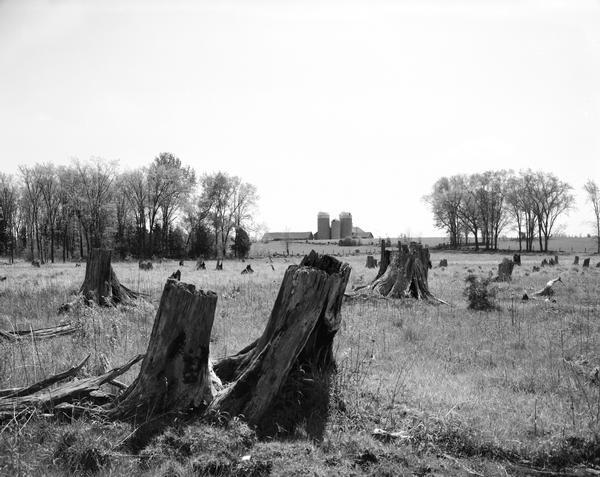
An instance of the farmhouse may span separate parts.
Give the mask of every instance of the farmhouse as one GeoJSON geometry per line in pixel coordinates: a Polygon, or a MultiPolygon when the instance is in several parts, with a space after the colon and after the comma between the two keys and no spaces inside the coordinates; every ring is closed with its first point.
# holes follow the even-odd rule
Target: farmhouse
{"type": "Polygon", "coordinates": [[[313,240],[314,237],[312,232],[269,232],[264,234],[262,238],[262,242],[278,241],[293,240],[313,240]]]}

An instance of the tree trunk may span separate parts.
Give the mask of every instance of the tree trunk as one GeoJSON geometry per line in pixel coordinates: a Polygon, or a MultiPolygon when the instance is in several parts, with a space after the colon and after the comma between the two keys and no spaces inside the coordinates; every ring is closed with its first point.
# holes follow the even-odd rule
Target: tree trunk
{"type": "Polygon", "coordinates": [[[84,297],[87,302],[93,301],[100,305],[109,306],[113,306],[119,303],[126,303],[133,299],[138,298],[136,293],[121,285],[111,265],[111,251],[104,249],[92,249],[88,255],[86,266],[86,272],[84,282],[80,288],[80,292],[84,297]]]}
{"type": "Polygon", "coordinates": [[[383,296],[394,298],[412,297],[419,299],[435,298],[428,289],[428,270],[431,266],[429,250],[416,242],[412,242],[408,245],[399,244],[398,253],[390,257],[391,252],[386,250],[382,244],[382,251],[381,264],[389,263],[383,273],[374,280],[367,288],[383,296]]]}
{"type": "Polygon", "coordinates": [[[138,376],[132,385],[127,389],[118,405],[113,411],[114,417],[144,419],[168,411],[186,411],[191,408],[204,408],[212,401],[216,391],[211,380],[209,365],[209,343],[217,300],[216,293],[196,290],[194,286],[169,279],[164,287],[147,350],[138,376]]]}
{"type": "Polygon", "coordinates": [[[325,388],[329,387],[329,377],[335,369],[332,347],[334,337],[341,324],[340,308],[351,270],[348,264],[343,264],[334,258],[311,251],[302,261],[300,265],[292,265],[287,269],[267,325],[261,337],[235,355],[221,360],[215,364],[214,371],[221,381],[233,383],[217,396],[208,410],[235,416],[243,414],[250,424],[258,425],[261,432],[270,433],[281,427],[289,431],[302,420],[312,416],[320,426],[324,425],[327,410],[326,402],[318,410],[303,408],[304,403],[298,403],[299,409],[295,408],[297,401],[312,401],[304,398],[310,395],[322,401],[328,401],[329,389],[315,389],[315,382],[319,382],[325,388]]]}

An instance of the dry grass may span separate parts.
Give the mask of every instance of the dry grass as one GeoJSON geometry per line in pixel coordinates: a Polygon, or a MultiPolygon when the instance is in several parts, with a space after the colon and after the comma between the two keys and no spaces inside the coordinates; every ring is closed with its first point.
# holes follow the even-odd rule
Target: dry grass
{"type": "MultiPolygon", "coordinates": [[[[378,474],[395,475],[436,471],[466,476],[464,467],[501,476],[508,462],[525,459],[537,465],[554,467],[592,461],[600,431],[600,390],[575,374],[563,359],[586,358],[592,367],[600,365],[600,269],[572,267],[573,256],[561,254],[560,265],[532,273],[532,265],[539,265],[541,256],[522,256],[522,267],[515,267],[512,283],[497,283],[496,309],[485,313],[469,310],[463,294],[465,277],[471,273],[485,277],[495,273],[503,255],[433,253],[432,263],[448,257],[449,267],[430,270],[430,290],[452,306],[389,300],[348,300],[343,307],[343,325],[335,342],[339,371],[332,394],[330,419],[322,443],[312,443],[300,427],[289,441],[260,442],[253,437],[234,448],[235,438],[251,432],[242,428],[223,431],[227,437],[222,458],[210,461],[202,435],[209,433],[208,426],[188,424],[170,430],[178,439],[158,438],[141,456],[129,456],[112,447],[127,430],[120,426],[83,421],[57,424],[39,416],[0,427],[0,473],[34,475],[41,470],[77,473],[79,465],[89,465],[99,473],[145,473],[149,475],[209,475],[299,474],[303,464],[316,475],[378,474]],[[565,283],[556,285],[556,303],[539,300],[520,301],[524,290],[530,294],[559,274],[565,283]],[[407,439],[383,444],[369,435],[375,427],[406,432],[407,439]],[[469,461],[456,462],[440,456],[440,450],[469,461]],[[176,446],[192,446],[191,455],[176,454],[176,446]],[[251,464],[240,465],[242,454],[252,455],[251,464]]],[[[219,294],[210,353],[217,358],[239,350],[262,333],[286,267],[301,258],[274,259],[274,272],[266,259],[251,260],[254,275],[239,275],[245,264],[225,261],[225,271],[217,272],[209,260],[206,271],[195,271],[191,261],[178,268],[176,261],[156,265],[152,271],[139,271],[137,264],[119,263],[114,266],[120,281],[129,287],[150,295],[136,306],[115,310],[79,307],[68,318],[82,321],[82,333],[42,342],[0,343],[0,388],[24,385],[64,369],[91,353],[85,373],[95,374],[102,368],[104,357],[114,366],[145,350],[165,278],[180,267],[183,280],[219,294]]],[[[52,326],[60,320],[55,311],[83,282],[84,269],[70,264],[47,265],[38,270],[22,263],[0,270],[8,279],[0,283],[1,327],[52,326]]],[[[344,257],[354,267],[349,287],[368,282],[377,271],[364,268],[365,255],[344,257]]],[[[131,383],[138,367],[122,378],[131,383]]]]}

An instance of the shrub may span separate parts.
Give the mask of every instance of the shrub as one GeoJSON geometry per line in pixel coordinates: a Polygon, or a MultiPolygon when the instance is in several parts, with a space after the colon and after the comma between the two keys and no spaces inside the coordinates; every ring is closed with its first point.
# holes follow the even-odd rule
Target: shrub
{"type": "Polygon", "coordinates": [[[487,311],[498,308],[493,301],[496,295],[496,288],[492,287],[490,289],[490,279],[488,278],[483,279],[473,274],[469,274],[464,281],[468,284],[467,285],[464,293],[469,303],[469,308],[474,310],[487,311]]]}

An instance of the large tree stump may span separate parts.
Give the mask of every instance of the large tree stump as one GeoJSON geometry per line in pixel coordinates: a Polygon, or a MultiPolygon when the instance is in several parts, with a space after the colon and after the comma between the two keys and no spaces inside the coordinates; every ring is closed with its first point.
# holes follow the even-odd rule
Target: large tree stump
{"type": "Polygon", "coordinates": [[[114,417],[144,419],[168,411],[185,411],[191,408],[204,408],[211,402],[215,393],[209,370],[209,343],[217,300],[217,295],[209,291],[196,290],[194,286],[168,279],[163,291],[159,307],[155,319],[148,347],[137,378],[125,392],[118,405],[112,412],[114,417]]]}
{"type": "MultiPolygon", "coordinates": [[[[208,410],[233,416],[243,415],[250,424],[269,430],[279,426],[289,430],[294,425],[293,421],[295,412],[290,411],[294,403],[279,394],[285,388],[287,395],[302,396],[304,392],[295,393],[289,390],[305,380],[294,380],[293,376],[300,374],[307,376],[318,374],[321,381],[328,384],[328,377],[335,368],[332,346],[334,337],[340,326],[341,320],[340,308],[351,269],[348,264],[340,262],[334,258],[311,251],[299,265],[290,265],[285,274],[268,322],[261,337],[235,355],[218,361],[214,366],[215,374],[225,383],[232,383],[214,399],[208,410]]],[[[330,390],[319,390],[320,399],[326,399],[330,390]]],[[[323,424],[322,416],[318,421],[323,424]]]]}
{"type": "Polygon", "coordinates": [[[419,299],[426,299],[430,298],[438,300],[430,292],[428,286],[428,270],[431,266],[429,249],[416,242],[412,242],[408,245],[398,243],[398,252],[392,256],[391,251],[386,249],[382,240],[381,259],[380,264],[387,262],[387,267],[382,274],[381,271],[371,284],[363,290],[372,291],[385,297],[396,298],[412,297],[419,299]]]}
{"type": "MultiPolygon", "coordinates": [[[[94,302],[99,305],[108,306],[127,303],[138,297],[138,294],[129,289],[120,283],[111,265],[111,251],[104,249],[92,249],[88,256],[86,264],[86,271],[84,281],[78,292],[83,295],[86,303],[94,302]]],[[[61,306],[60,311],[68,311],[72,306],[72,304],[66,304],[61,306]]]]}
{"type": "Polygon", "coordinates": [[[371,255],[367,255],[366,260],[366,265],[365,263],[366,268],[376,268],[377,266],[377,260],[371,255]]]}
{"type": "Polygon", "coordinates": [[[589,268],[590,262],[590,258],[588,257],[589,258],[584,258],[582,266],[584,268],[589,268]]]}
{"type": "Polygon", "coordinates": [[[573,265],[579,265],[579,256],[575,256],[574,259],[573,265]]]}
{"type": "Polygon", "coordinates": [[[511,260],[505,257],[502,262],[498,266],[498,276],[496,277],[496,281],[511,281],[512,277],[512,273],[515,263],[511,260]]]}

